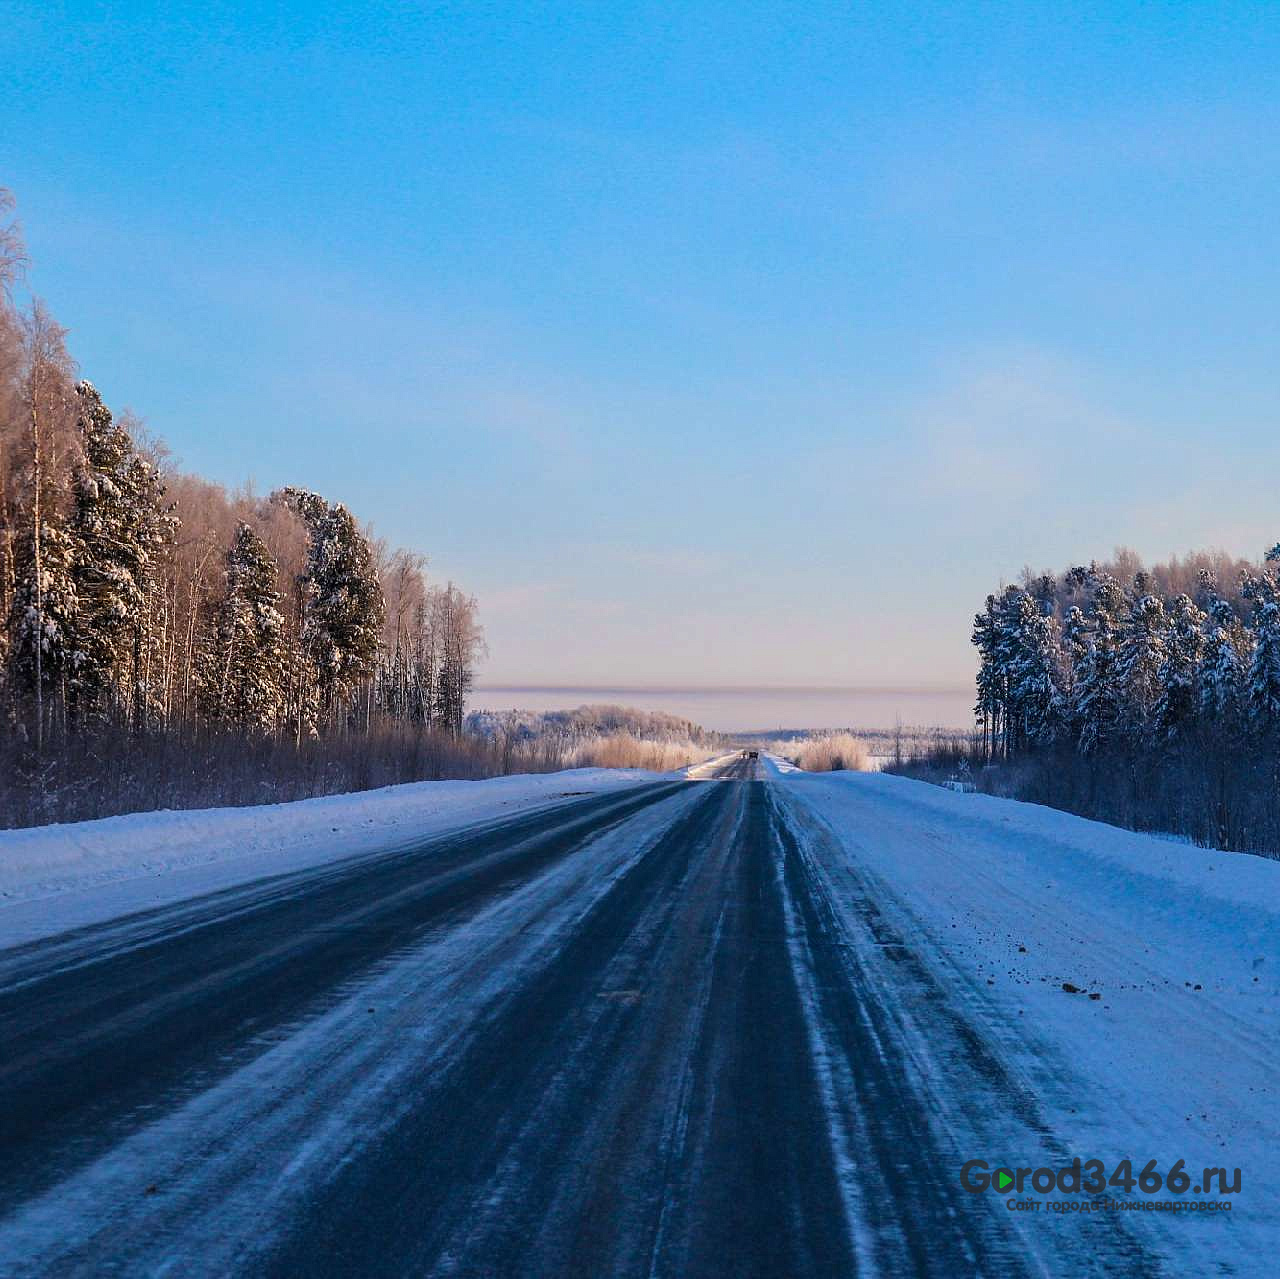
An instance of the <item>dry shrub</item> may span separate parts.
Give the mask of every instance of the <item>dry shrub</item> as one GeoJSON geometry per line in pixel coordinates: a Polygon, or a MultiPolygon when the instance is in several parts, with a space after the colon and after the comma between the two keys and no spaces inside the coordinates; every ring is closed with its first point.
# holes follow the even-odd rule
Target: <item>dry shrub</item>
{"type": "Polygon", "coordinates": [[[583,739],[567,745],[561,759],[561,767],[636,768],[659,772],[671,771],[701,762],[717,752],[707,746],[685,741],[656,741],[639,738],[630,733],[625,732],[583,739]]]}
{"type": "Polygon", "coordinates": [[[866,745],[859,739],[848,733],[835,733],[826,735],[805,738],[789,744],[786,754],[800,769],[812,772],[835,771],[869,771],[869,755],[866,745]]]}
{"type": "Polygon", "coordinates": [[[684,741],[649,741],[624,733],[575,739],[540,738],[519,743],[471,736],[453,737],[437,729],[384,723],[365,733],[293,743],[289,738],[249,738],[215,730],[138,735],[121,726],[48,736],[43,757],[14,733],[0,733],[0,829],[90,819],[131,812],[275,803],[423,780],[484,778],[508,773],[548,772],[577,767],[634,768],[667,772],[710,758],[717,748],[684,741]]]}
{"type": "Polygon", "coordinates": [[[48,737],[42,757],[14,734],[0,735],[0,828],[76,821],[141,811],[237,806],[282,802],[424,780],[484,778],[511,771],[550,771],[563,766],[553,757],[504,758],[499,745],[474,738],[455,738],[433,728],[383,724],[366,733],[304,741],[298,747],[288,738],[245,738],[230,732],[211,731],[138,734],[118,725],[48,737]]]}

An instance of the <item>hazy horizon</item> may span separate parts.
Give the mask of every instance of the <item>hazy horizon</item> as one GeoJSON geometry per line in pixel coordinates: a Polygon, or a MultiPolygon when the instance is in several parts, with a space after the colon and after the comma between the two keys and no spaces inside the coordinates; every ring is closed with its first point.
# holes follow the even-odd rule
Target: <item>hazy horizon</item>
{"type": "Polygon", "coordinates": [[[940,689],[837,688],[758,686],[645,686],[498,684],[479,682],[467,701],[469,710],[507,711],[512,710],[542,711],[569,710],[588,704],[624,705],[640,710],[668,712],[691,720],[708,730],[728,733],[772,730],[887,729],[895,725],[965,729],[972,725],[973,691],[967,687],[940,689]]]}

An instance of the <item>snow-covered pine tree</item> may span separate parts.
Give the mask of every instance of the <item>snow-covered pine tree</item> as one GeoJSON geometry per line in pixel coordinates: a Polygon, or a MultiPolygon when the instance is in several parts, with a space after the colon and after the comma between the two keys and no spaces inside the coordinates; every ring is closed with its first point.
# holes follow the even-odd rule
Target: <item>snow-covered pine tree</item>
{"type": "Polygon", "coordinates": [[[1270,734],[1280,723],[1280,605],[1274,599],[1259,601],[1255,609],[1252,627],[1256,641],[1248,674],[1248,709],[1251,724],[1257,732],[1270,734]]]}
{"type": "Polygon", "coordinates": [[[1009,676],[1011,706],[1016,708],[1017,724],[1015,748],[1052,742],[1057,736],[1060,726],[1060,691],[1058,682],[1061,665],[1060,636],[1056,619],[1046,613],[1045,606],[1052,607],[1052,597],[1038,599],[1024,592],[1018,602],[1017,653],[1009,676]]]}
{"type": "Polygon", "coordinates": [[[323,521],[328,512],[328,503],[321,495],[295,486],[287,486],[271,496],[273,501],[279,501],[297,514],[309,529],[314,529],[323,521]]]}
{"type": "Polygon", "coordinates": [[[1123,710],[1124,728],[1137,743],[1145,742],[1153,728],[1162,693],[1162,677],[1168,654],[1168,620],[1162,600],[1146,593],[1134,603],[1119,645],[1117,660],[1123,710]]]}
{"type": "Polygon", "coordinates": [[[1076,684],[1075,718],[1079,725],[1079,744],[1082,752],[1090,754],[1113,741],[1122,717],[1122,706],[1117,665],[1117,648],[1114,624],[1109,614],[1099,614],[1094,626],[1080,676],[1076,684]]]}
{"type": "Polygon", "coordinates": [[[1088,621],[1079,606],[1073,604],[1067,611],[1061,630],[1061,672],[1059,680],[1059,708],[1057,714],[1063,737],[1079,742],[1080,725],[1077,719],[1077,684],[1082,675],[1091,633],[1088,621]]]}
{"type": "Polygon", "coordinates": [[[152,608],[158,558],[172,536],[175,520],[163,503],[164,488],[156,467],[138,453],[127,427],[115,421],[94,386],[85,380],[75,387],[79,402],[78,426],[84,459],[75,476],[75,502],[70,528],[79,547],[74,576],[82,617],[82,659],[74,685],[77,710],[89,714],[117,710],[139,727],[155,707],[156,691],[150,685],[150,649],[154,636],[152,608]]]}
{"type": "Polygon", "coordinates": [[[1061,585],[1061,589],[1064,599],[1086,598],[1089,584],[1092,580],[1093,572],[1091,568],[1077,565],[1072,567],[1063,574],[1061,585]]]}
{"type": "MultiPolygon", "coordinates": [[[[1280,727],[1280,585],[1273,570],[1265,570],[1261,575],[1251,577],[1245,584],[1245,595],[1253,601],[1252,633],[1253,647],[1246,679],[1246,704],[1250,725],[1259,735],[1270,736],[1280,727]]],[[[1280,559],[1280,548],[1274,548],[1266,554],[1267,564],[1273,564],[1280,559]]]]}
{"type": "Polygon", "coordinates": [[[287,603],[286,687],[287,691],[287,714],[295,742],[317,735],[320,717],[317,671],[306,641],[307,612],[313,593],[308,570],[317,528],[329,508],[322,496],[294,486],[289,486],[272,493],[269,503],[284,509],[297,519],[304,533],[306,549],[299,564],[295,560],[287,603]]]}
{"type": "Polygon", "coordinates": [[[225,592],[216,609],[214,645],[202,679],[202,701],[209,716],[248,731],[270,732],[284,714],[284,655],[282,641],[284,626],[277,583],[277,566],[264,543],[247,523],[240,522],[226,558],[225,592]]]}
{"type": "Polygon", "coordinates": [[[970,639],[979,652],[979,667],[976,679],[976,698],[974,713],[982,732],[984,758],[991,758],[1001,726],[1000,715],[1003,699],[1003,682],[997,663],[996,641],[997,633],[995,595],[987,595],[984,611],[975,615],[970,639]]]}
{"type": "Polygon", "coordinates": [[[1111,620],[1117,635],[1120,628],[1119,619],[1124,617],[1130,606],[1129,598],[1121,584],[1111,574],[1092,569],[1090,581],[1093,593],[1091,607],[1095,616],[1105,613],[1111,620]]]}
{"type": "Polygon", "coordinates": [[[1170,618],[1164,663],[1160,675],[1160,695],[1154,714],[1155,731],[1166,740],[1171,740],[1187,730],[1194,722],[1197,710],[1196,690],[1204,643],[1203,630],[1205,615],[1186,594],[1174,598],[1169,612],[1170,618]]]}
{"type": "Polygon", "coordinates": [[[373,675],[386,610],[372,550],[345,505],[328,505],[317,494],[289,487],[279,495],[307,524],[309,536],[302,643],[315,672],[317,696],[322,715],[336,717],[358,684],[373,675]]]}
{"type": "Polygon", "coordinates": [[[1014,586],[1008,586],[995,601],[994,620],[994,653],[1001,732],[999,740],[999,752],[1006,758],[1017,752],[1022,743],[1023,721],[1015,684],[1015,673],[1022,657],[1022,601],[1026,593],[1014,586]]]}
{"type": "Polygon", "coordinates": [[[1030,579],[1026,588],[1028,593],[1032,596],[1040,612],[1045,615],[1052,615],[1055,610],[1057,591],[1057,584],[1051,574],[1041,574],[1030,579]]]}
{"type": "Polygon", "coordinates": [[[21,697],[34,696],[39,678],[45,700],[59,692],[76,673],[78,652],[76,640],[79,612],[74,580],[75,548],[59,509],[47,493],[40,538],[40,589],[37,593],[34,526],[29,522],[19,532],[15,547],[15,585],[8,628],[10,641],[7,657],[10,685],[21,697]]]}
{"type": "Polygon", "coordinates": [[[133,569],[137,586],[143,598],[143,610],[134,621],[127,688],[134,728],[159,723],[166,705],[163,677],[164,650],[169,619],[163,572],[164,562],[175,542],[180,523],[172,504],[165,501],[166,488],[158,465],[136,448],[126,472],[127,498],[133,517],[131,524],[135,553],[133,569]]]}
{"type": "Polygon", "coordinates": [[[373,675],[385,608],[371,548],[356,526],[354,518],[342,504],[333,505],[323,523],[311,569],[311,580],[314,590],[308,614],[308,632],[321,676],[321,701],[332,710],[352,694],[357,684],[373,675]]]}
{"type": "Polygon", "coordinates": [[[1241,646],[1236,633],[1239,623],[1229,603],[1215,595],[1208,611],[1197,698],[1200,717],[1224,733],[1231,734],[1238,729],[1241,716],[1244,667],[1241,660],[1241,646]]]}
{"type": "Polygon", "coordinates": [[[79,402],[78,427],[85,458],[76,473],[73,527],[82,551],[76,566],[76,585],[83,612],[83,658],[75,685],[77,707],[84,711],[103,708],[124,659],[130,623],[141,611],[145,602],[126,564],[119,562],[125,553],[123,473],[132,455],[132,442],[117,425],[92,384],[83,381],[75,387],[79,402]]]}
{"type": "Polygon", "coordinates": [[[1195,601],[1200,609],[1207,615],[1211,612],[1214,601],[1218,598],[1217,580],[1215,571],[1208,567],[1201,567],[1197,572],[1197,587],[1195,601]]]}
{"type": "Polygon", "coordinates": [[[1079,746],[1085,754],[1093,753],[1113,742],[1121,726],[1123,717],[1123,690],[1119,672],[1116,614],[1125,604],[1124,592],[1110,575],[1100,574],[1095,578],[1092,608],[1092,626],[1087,648],[1075,685],[1074,718],[1079,727],[1079,746]]]}

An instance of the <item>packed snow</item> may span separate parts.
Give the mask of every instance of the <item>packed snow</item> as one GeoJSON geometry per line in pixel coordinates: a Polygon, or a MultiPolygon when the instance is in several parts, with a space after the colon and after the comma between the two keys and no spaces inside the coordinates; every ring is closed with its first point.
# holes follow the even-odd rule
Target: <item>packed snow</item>
{"type": "MultiPolygon", "coordinates": [[[[1124,1213],[1125,1225],[1149,1247],[1192,1272],[1212,1272],[1223,1258],[1260,1257],[1280,1246],[1280,1119],[1275,1072],[1280,1056],[1280,863],[1255,856],[1219,852],[1120,829],[1031,804],[948,790],[882,774],[808,774],[775,772],[798,811],[838,910],[848,913],[851,937],[868,902],[924,962],[934,993],[900,1012],[904,1022],[919,1018],[919,1060],[926,1075],[938,1055],[927,1009],[943,990],[996,1046],[1008,1085],[991,1103],[1010,1117],[982,1116],[991,1140],[973,1155],[1010,1166],[1060,1166],[1074,1156],[1101,1159],[1109,1173],[1126,1157],[1136,1173],[1152,1158],[1163,1174],[1182,1158],[1197,1180],[1203,1167],[1240,1168],[1242,1185],[1229,1214],[1124,1213]],[[1032,1124],[1013,1116],[1029,1098],[1041,1117],[1032,1124]]],[[[1076,1229],[1080,1223],[1039,1221],[1028,1229],[1076,1229]]]]}
{"type": "Polygon", "coordinates": [[[125,914],[240,885],[265,876],[301,870],[351,856],[378,851],[539,806],[658,780],[659,775],[636,770],[579,769],[553,773],[510,776],[476,781],[427,781],[367,791],[264,806],[141,813],[89,821],[0,832],[0,947],[22,943],[125,914]]]}

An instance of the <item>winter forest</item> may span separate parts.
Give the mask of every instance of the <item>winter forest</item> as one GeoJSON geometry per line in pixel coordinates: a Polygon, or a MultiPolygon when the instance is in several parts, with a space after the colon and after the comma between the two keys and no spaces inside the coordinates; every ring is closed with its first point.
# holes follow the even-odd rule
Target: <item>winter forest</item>
{"type": "Polygon", "coordinates": [[[1280,850],[1280,815],[1275,801],[1280,774],[1280,552],[1277,545],[1257,564],[1202,553],[1146,569],[1132,552],[1122,551],[1109,564],[1074,567],[1061,576],[1025,573],[1022,584],[990,596],[974,620],[972,640],[980,655],[975,710],[985,786],[1136,828],[1174,832],[1225,849],[1280,850]]]}
{"type": "Polygon", "coordinates": [[[72,819],[140,808],[255,802],[490,768],[460,738],[466,697],[483,642],[474,601],[452,585],[429,584],[422,554],[388,547],[339,502],[290,486],[263,498],[233,492],[170,467],[164,450],[129,414],[113,414],[91,382],[80,379],[62,329],[38,299],[19,307],[14,295],[27,263],[10,195],[0,190],[0,712],[4,719],[0,826],[72,819]]]}

